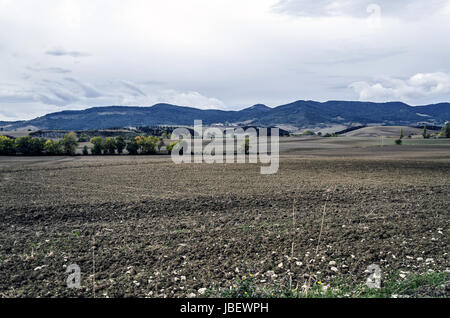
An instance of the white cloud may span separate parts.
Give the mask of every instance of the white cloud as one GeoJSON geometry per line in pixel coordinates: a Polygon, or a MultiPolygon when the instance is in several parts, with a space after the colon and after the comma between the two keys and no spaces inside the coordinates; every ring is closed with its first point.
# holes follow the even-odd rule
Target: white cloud
{"type": "Polygon", "coordinates": [[[372,82],[361,81],[352,83],[350,86],[359,96],[359,100],[382,101],[387,101],[396,100],[410,102],[420,101],[426,98],[432,98],[436,100],[444,100],[450,96],[450,74],[439,72],[435,73],[419,73],[414,75],[407,79],[391,78],[385,78],[372,82]]]}
{"type": "MultiPolygon", "coordinates": [[[[0,30],[8,30],[0,33],[0,112],[19,119],[42,115],[49,110],[74,109],[93,106],[120,105],[151,105],[160,101],[188,106],[236,109],[259,103],[275,106],[301,99],[325,100],[334,99],[354,99],[356,95],[348,85],[357,82],[363,95],[390,98],[415,95],[411,93],[399,93],[396,84],[369,81],[383,76],[400,80],[417,73],[450,72],[448,31],[450,27],[450,5],[444,8],[441,0],[422,1],[416,0],[395,1],[389,0],[305,0],[299,1],[259,0],[129,0],[0,0],[0,30]],[[379,27],[370,27],[367,5],[372,2],[380,5],[382,17],[379,27]]],[[[422,102],[431,103],[447,95],[429,92],[419,94],[422,102]]],[[[405,90],[417,90],[411,82],[405,90]]]]}
{"type": "Polygon", "coordinates": [[[123,80],[105,82],[95,86],[73,78],[65,78],[61,81],[53,80],[45,80],[37,81],[27,87],[23,87],[20,83],[0,84],[0,105],[9,104],[8,110],[0,108],[0,120],[7,120],[32,119],[50,110],[53,112],[68,109],[82,109],[87,107],[116,105],[129,106],[152,106],[158,103],[168,103],[183,106],[190,106],[205,109],[226,109],[224,103],[216,98],[205,96],[195,91],[184,91],[163,88],[145,83],[141,84],[123,80]]]}
{"type": "Polygon", "coordinates": [[[158,98],[159,102],[163,102],[178,105],[187,106],[191,106],[203,109],[224,109],[226,108],[223,102],[216,98],[206,97],[199,93],[194,91],[184,92],[180,92],[173,90],[168,90],[163,92],[163,97],[158,98]]]}

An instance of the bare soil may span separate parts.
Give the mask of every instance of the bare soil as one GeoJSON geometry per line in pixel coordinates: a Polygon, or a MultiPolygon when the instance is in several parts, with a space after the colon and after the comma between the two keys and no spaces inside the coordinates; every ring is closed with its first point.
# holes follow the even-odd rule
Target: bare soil
{"type": "Polygon", "coordinates": [[[379,264],[384,274],[400,271],[411,273],[448,270],[448,238],[450,207],[450,153],[447,147],[385,147],[385,148],[297,150],[292,149],[282,156],[279,173],[272,175],[260,175],[259,164],[202,164],[174,165],[168,157],[95,156],[70,158],[64,157],[0,157],[0,297],[181,297],[199,293],[200,288],[229,288],[240,277],[253,274],[259,287],[288,286],[300,288],[310,276],[326,284],[338,280],[356,284],[364,283],[368,275],[365,271],[370,264],[379,264]],[[77,263],[81,269],[81,290],[66,287],[66,267],[77,263]],[[323,232],[318,242],[323,215],[323,232]]]}

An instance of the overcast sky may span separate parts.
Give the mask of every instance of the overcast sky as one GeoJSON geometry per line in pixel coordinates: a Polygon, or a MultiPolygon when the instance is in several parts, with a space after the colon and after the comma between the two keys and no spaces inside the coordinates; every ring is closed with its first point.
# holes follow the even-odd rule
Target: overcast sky
{"type": "Polygon", "coordinates": [[[402,101],[414,105],[450,101],[450,0],[353,0],[100,0],[0,0],[0,120],[30,119],[51,112],[69,109],[84,109],[92,106],[123,105],[149,106],[161,102],[204,108],[239,109],[258,103],[275,106],[298,100],[333,100],[402,101]]]}

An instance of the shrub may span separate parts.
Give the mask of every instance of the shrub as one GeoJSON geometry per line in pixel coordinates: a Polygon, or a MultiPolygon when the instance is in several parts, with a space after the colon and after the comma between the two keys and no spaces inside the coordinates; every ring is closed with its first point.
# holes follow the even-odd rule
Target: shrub
{"type": "Polygon", "coordinates": [[[395,143],[398,145],[401,145],[402,144],[402,140],[401,139],[397,139],[396,141],[395,139],[395,143]]]}
{"type": "Polygon", "coordinates": [[[0,136],[0,155],[14,155],[16,152],[16,146],[14,140],[8,137],[4,136],[0,136]]]}
{"type": "Polygon", "coordinates": [[[64,154],[69,155],[75,155],[76,151],[76,147],[78,146],[78,143],[76,135],[74,132],[70,132],[70,133],[65,135],[62,141],[62,143],[64,154]]]}
{"type": "Polygon", "coordinates": [[[83,152],[82,150],[83,155],[87,156],[89,154],[88,147],[85,145],[83,148],[83,152]]]}
{"type": "Polygon", "coordinates": [[[89,141],[93,144],[93,148],[91,148],[91,153],[94,155],[101,155],[104,148],[103,145],[103,138],[101,137],[94,137],[89,141]]]}
{"type": "Polygon", "coordinates": [[[116,148],[119,154],[122,154],[124,149],[125,149],[126,145],[126,143],[123,137],[121,136],[119,136],[115,138],[116,148]]]}

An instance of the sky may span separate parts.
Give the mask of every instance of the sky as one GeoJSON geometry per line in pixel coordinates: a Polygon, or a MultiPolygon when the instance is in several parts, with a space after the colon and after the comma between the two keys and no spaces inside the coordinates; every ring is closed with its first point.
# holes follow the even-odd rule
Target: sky
{"type": "Polygon", "coordinates": [[[30,119],[52,112],[110,105],[149,106],[164,102],[183,106],[235,110],[261,103],[272,107],[300,100],[317,100],[402,101],[413,106],[450,101],[450,0],[250,0],[0,0],[0,120],[30,119]]]}

